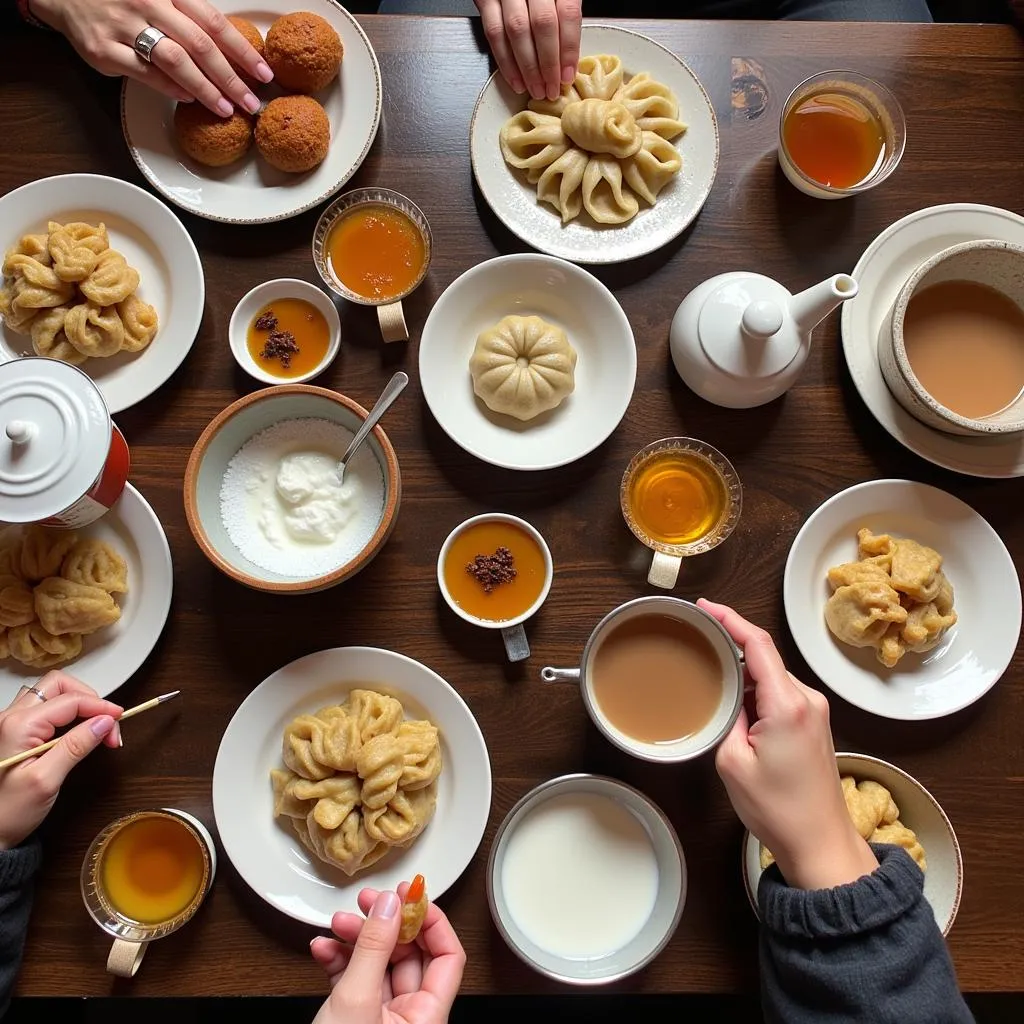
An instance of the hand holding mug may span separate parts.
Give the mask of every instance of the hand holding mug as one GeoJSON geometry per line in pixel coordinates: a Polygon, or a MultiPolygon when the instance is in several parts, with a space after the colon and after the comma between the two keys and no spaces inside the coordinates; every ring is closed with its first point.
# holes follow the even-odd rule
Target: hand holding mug
{"type": "Polygon", "coordinates": [[[736,812],[750,832],[771,850],[788,885],[803,889],[829,888],[854,881],[878,867],[875,855],[853,826],[842,793],[829,723],[829,706],[825,696],[799,682],[788,672],[769,634],[740,617],[733,609],[701,599],[698,604],[721,623],[744,652],[747,671],[753,683],[756,715],[753,725],[745,709],[717,751],[716,764],[736,812]]]}

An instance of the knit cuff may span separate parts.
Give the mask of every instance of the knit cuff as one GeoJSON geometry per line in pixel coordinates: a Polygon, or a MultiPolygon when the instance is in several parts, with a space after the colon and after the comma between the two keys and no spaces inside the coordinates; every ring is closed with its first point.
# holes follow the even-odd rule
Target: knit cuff
{"type": "Polygon", "coordinates": [[[788,887],[775,864],[762,874],[758,889],[758,901],[761,920],[769,930],[787,938],[810,939],[843,938],[884,927],[900,917],[923,898],[923,874],[905,850],[897,846],[872,844],[872,849],[879,861],[879,867],[870,874],[848,884],[829,889],[806,891],[788,887]]]}
{"type": "Polygon", "coordinates": [[[28,839],[19,846],[0,852],[0,893],[17,889],[27,884],[37,870],[41,862],[41,846],[36,839],[28,839]]]}

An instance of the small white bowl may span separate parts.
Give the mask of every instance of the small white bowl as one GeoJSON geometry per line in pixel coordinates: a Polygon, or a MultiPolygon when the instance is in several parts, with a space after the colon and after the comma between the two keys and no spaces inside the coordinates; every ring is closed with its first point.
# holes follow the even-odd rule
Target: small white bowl
{"type": "Polygon", "coordinates": [[[250,290],[236,305],[229,323],[229,343],[232,354],[239,366],[255,379],[273,385],[299,384],[310,380],[322,373],[335,359],[340,349],[341,333],[340,317],[333,301],[322,289],[299,279],[285,278],[267,281],[250,290]],[[253,358],[248,349],[247,337],[249,325],[260,310],[269,304],[281,298],[303,299],[318,309],[326,319],[330,335],[327,351],[321,361],[310,371],[294,377],[280,377],[267,372],[253,358]]]}
{"type": "Polygon", "coordinates": [[[517,802],[499,827],[491,847],[486,876],[488,902],[495,925],[510,948],[520,959],[543,975],[558,981],[581,986],[610,984],[636,973],[657,957],[674,935],[682,915],[687,893],[687,870],[682,848],[673,826],[663,812],[643,793],[614,779],[590,774],[572,774],[550,780],[533,789],[517,802]],[[571,957],[552,952],[538,945],[525,934],[516,922],[504,891],[503,868],[510,837],[526,817],[546,801],[571,794],[585,794],[603,797],[625,809],[640,823],[650,842],[658,867],[657,895],[651,913],[639,931],[625,946],[606,955],[594,957],[571,957]]]}
{"type": "MultiPolygon", "coordinates": [[[[947,935],[956,917],[963,888],[963,863],[960,847],[952,825],[936,799],[920,782],[893,764],[869,755],[854,753],[836,753],[839,776],[852,776],[859,782],[865,779],[875,781],[889,790],[900,811],[899,820],[916,834],[925,853],[927,868],[925,873],[924,894],[933,909],[936,921],[943,934],[947,935]]],[[[760,842],[747,832],[743,844],[743,876],[747,895],[755,914],[758,915],[757,892],[762,872],[760,865],[760,842]]]]}

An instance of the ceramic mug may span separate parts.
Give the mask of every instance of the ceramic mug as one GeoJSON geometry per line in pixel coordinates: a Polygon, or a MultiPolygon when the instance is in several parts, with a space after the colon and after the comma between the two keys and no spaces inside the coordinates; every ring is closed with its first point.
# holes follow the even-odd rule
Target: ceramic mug
{"type": "MultiPolygon", "coordinates": [[[[115,938],[106,963],[110,973],[123,977],[133,977],[138,970],[149,943],[177,931],[195,915],[212,886],[216,870],[216,851],[212,836],[199,820],[187,812],[170,808],[163,808],[132,813],[116,820],[105,827],[93,841],[84,860],[81,875],[81,891],[87,910],[99,926],[115,938]],[[116,905],[109,892],[110,886],[105,876],[106,858],[110,852],[112,842],[129,826],[146,819],[169,819],[182,829],[197,846],[202,858],[201,872],[194,892],[183,907],[162,920],[144,922],[129,916],[116,905]]],[[[153,870],[159,871],[162,865],[150,863],[153,870]]]]}
{"type": "Polygon", "coordinates": [[[637,758],[656,763],[676,763],[691,760],[717,747],[735,723],[743,703],[744,685],[744,664],[742,654],[721,624],[712,616],[691,602],[672,597],[659,595],[639,598],[628,602],[611,611],[598,623],[585,644],[579,668],[542,668],[541,679],[548,683],[566,681],[579,683],[587,712],[598,729],[616,746],[637,758]],[[605,637],[616,627],[634,618],[649,615],[666,615],[694,628],[709,641],[720,662],[722,679],[722,692],[717,708],[709,721],[694,734],[671,742],[646,742],[638,740],[617,728],[603,713],[594,694],[593,668],[595,655],[605,637]]]}

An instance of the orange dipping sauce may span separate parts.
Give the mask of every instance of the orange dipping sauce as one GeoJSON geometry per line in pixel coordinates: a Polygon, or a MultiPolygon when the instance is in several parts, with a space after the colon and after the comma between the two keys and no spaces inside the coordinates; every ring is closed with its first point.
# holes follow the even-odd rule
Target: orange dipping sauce
{"type": "Polygon", "coordinates": [[[843,189],[855,186],[865,181],[876,171],[884,158],[886,137],[882,122],[865,103],[846,93],[825,91],[804,97],[787,113],[783,126],[783,139],[792,162],[808,177],[825,186],[843,189]]]}
{"type": "Polygon", "coordinates": [[[420,228],[404,213],[391,205],[367,204],[354,208],[342,217],[329,233],[326,244],[331,269],[336,279],[353,293],[372,302],[385,302],[395,300],[413,288],[423,272],[426,261],[426,247],[420,228]]]}
{"type": "Polygon", "coordinates": [[[261,308],[251,322],[247,332],[247,348],[255,363],[266,372],[283,380],[298,377],[314,370],[324,359],[330,344],[330,330],[325,317],[314,305],[302,299],[292,298],[280,298],[261,308]],[[282,333],[290,334],[297,351],[293,351],[290,343],[274,336],[282,333]]]}

